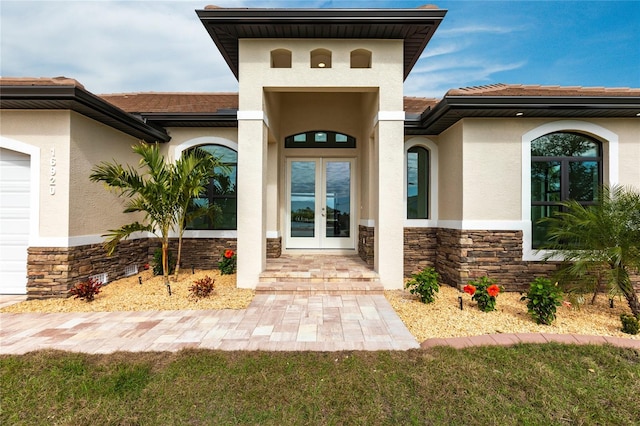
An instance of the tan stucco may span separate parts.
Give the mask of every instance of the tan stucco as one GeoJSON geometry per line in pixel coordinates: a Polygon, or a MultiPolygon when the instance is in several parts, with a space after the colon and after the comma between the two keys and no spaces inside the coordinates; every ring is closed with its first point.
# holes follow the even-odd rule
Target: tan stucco
{"type": "Polygon", "coordinates": [[[463,162],[463,145],[462,141],[463,131],[462,124],[459,122],[448,129],[436,138],[432,138],[438,140],[439,160],[439,216],[439,220],[461,220],[462,216],[463,196],[462,198],[463,182],[463,172],[462,168],[463,162]]]}
{"type": "Polygon", "coordinates": [[[380,96],[380,111],[401,111],[403,107],[401,94],[403,90],[403,49],[401,40],[336,40],[328,39],[306,40],[259,39],[240,39],[239,44],[239,94],[240,110],[263,111],[263,88],[279,89],[289,91],[308,91],[311,87],[323,91],[348,91],[361,91],[367,88],[379,88],[380,96]],[[310,51],[320,48],[330,50],[332,54],[331,68],[310,68],[310,51]],[[356,49],[366,49],[372,52],[372,68],[350,68],[350,52],[356,49]],[[271,68],[270,52],[276,49],[286,49],[292,51],[292,68],[271,68]]]}
{"type": "Polygon", "coordinates": [[[104,184],[90,181],[89,177],[94,167],[102,161],[115,162],[125,165],[137,166],[139,158],[133,151],[131,147],[139,142],[137,139],[124,134],[112,128],[76,113],[71,113],[71,121],[70,156],[68,164],[71,171],[71,178],[69,184],[71,196],[69,200],[69,236],[101,235],[110,229],[114,229],[142,218],[140,214],[123,214],[124,199],[107,189],[104,184]]]}
{"type": "Polygon", "coordinates": [[[20,110],[0,110],[0,126],[3,136],[40,149],[40,181],[38,186],[39,198],[39,215],[38,238],[66,237],[69,232],[69,157],[70,111],[20,110]],[[50,189],[52,182],[54,184],[53,195],[50,189]],[[55,157],[55,163],[52,167],[52,157],[55,157]]]}

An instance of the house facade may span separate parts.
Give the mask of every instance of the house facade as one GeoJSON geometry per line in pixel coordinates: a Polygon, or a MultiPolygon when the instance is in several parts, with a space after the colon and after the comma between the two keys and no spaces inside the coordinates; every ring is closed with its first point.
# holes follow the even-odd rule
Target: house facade
{"type": "Polygon", "coordinates": [[[560,201],[571,198],[592,204],[600,184],[622,184],[640,188],[640,89],[494,85],[450,90],[441,100],[405,97],[412,90],[403,83],[446,14],[438,8],[398,9],[226,9],[211,7],[196,12],[239,83],[239,93],[139,93],[95,95],[71,78],[4,78],[0,80],[1,111],[2,269],[0,293],[26,293],[31,297],[63,296],[76,281],[101,274],[108,281],[137,271],[157,246],[152,238],[142,234],[122,243],[113,257],[105,256],[101,235],[133,220],[122,212],[122,200],[88,178],[92,167],[104,160],[136,165],[131,146],[139,141],[158,142],[165,156],[174,161],[191,148],[200,147],[218,155],[229,168],[221,184],[211,186],[197,202],[218,205],[224,213],[220,221],[197,220],[186,233],[184,264],[200,268],[214,268],[224,248],[238,249],[238,287],[254,288],[269,259],[285,254],[314,253],[339,256],[358,255],[376,271],[385,289],[402,288],[404,276],[433,265],[447,284],[459,286],[481,275],[489,275],[509,289],[522,289],[536,276],[548,274],[556,266],[542,263],[537,247],[544,242],[544,230],[536,221],[555,212],[560,201]]]}

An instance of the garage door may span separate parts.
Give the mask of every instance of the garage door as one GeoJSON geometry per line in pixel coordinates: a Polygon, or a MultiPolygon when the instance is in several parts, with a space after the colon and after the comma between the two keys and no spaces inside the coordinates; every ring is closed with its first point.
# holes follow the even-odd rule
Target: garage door
{"type": "Polygon", "coordinates": [[[26,294],[27,277],[27,250],[29,238],[30,172],[30,156],[7,149],[0,149],[0,257],[1,261],[0,270],[0,294],[26,294]]]}

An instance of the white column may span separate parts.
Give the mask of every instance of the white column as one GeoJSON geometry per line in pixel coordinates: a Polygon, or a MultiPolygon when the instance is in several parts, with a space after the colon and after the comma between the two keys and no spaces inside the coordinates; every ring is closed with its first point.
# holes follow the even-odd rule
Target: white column
{"type": "Polygon", "coordinates": [[[403,201],[404,169],[404,111],[380,111],[378,115],[378,140],[377,147],[378,181],[378,214],[375,231],[375,268],[385,289],[399,289],[403,287],[404,265],[404,205],[403,201]]]}
{"type": "Polygon", "coordinates": [[[266,200],[267,140],[266,127],[264,123],[264,113],[260,111],[238,111],[238,167],[237,210],[237,287],[242,288],[255,288],[258,282],[259,274],[265,269],[266,261],[266,200]]]}

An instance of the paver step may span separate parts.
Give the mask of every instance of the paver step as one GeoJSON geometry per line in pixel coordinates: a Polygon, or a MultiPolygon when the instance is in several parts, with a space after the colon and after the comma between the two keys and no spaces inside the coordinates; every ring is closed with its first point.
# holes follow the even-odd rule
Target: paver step
{"type": "Polygon", "coordinates": [[[259,282],[255,290],[256,294],[284,294],[307,295],[365,295],[384,294],[383,290],[383,285],[378,281],[343,281],[334,282],[302,282],[298,281],[294,282],[287,281],[269,282],[259,282]]]}

